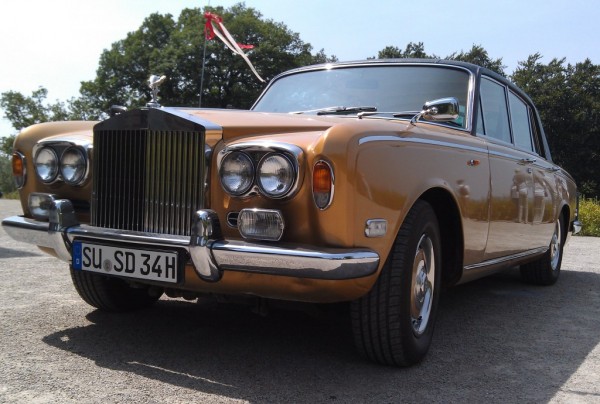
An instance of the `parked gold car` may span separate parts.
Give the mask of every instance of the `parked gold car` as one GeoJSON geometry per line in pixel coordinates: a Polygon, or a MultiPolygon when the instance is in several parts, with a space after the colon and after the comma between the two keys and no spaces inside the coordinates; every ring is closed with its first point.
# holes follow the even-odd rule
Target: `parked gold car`
{"type": "Polygon", "coordinates": [[[38,124],[24,130],[15,140],[13,166],[24,214],[2,220],[3,227],[13,238],[31,243],[68,263],[75,288],[86,302],[102,310],[117,311],[149,306],[162,295],[191,297],[206,294],[230,294],[309,302],[350,302],[356,346],[366,357],[385,364],[408,365],[421,361],[430,346],[441,288],[470,280],[519,264],[524,280],[538,284],[553,284],[559,276],[563,247],[571,232],[578,232],[576,184],[570,175],[553,163],[538,114],[530,99],[510,82],[490,71],[470,64],[436,60],[379,60],[311,66],[287,72],[273,79],[250,111],[161,107],[156,100],[157,86],[164,78],[150,80],[155,96],[145,109],[122,112],[102,122],[67,122],[38,124]]]}

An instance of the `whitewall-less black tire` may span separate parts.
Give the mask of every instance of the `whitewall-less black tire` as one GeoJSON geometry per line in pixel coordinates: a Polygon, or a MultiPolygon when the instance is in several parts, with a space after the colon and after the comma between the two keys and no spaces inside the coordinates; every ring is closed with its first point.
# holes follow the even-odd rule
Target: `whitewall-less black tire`
{"type": "Polygon", "coordinates": [[[83,271],[75,270],[71,267],[70,270],[73,283],[78,293],[83,300],[90,305],[104,311],[119,312],[134,310],[144,308],[153,305],[160,297],[160,293],[149,294],[150,290],[148,287],[134,288],[121,279],[83,271]]]}
{"type": "Polygon", "coordinates": [[[371,360],[384,364],[398,366],[407,366],[420,362],[425,356],[431,343],[436,316],[441,284],[441,244],[439,227],[436,215],[430,204],[424,201],[417,201],[407,215],[399,231],[390,254],[375,285],[368,294],[352,303],[351,308],[352,320],[355,343],[360,353],[371,360]]]}

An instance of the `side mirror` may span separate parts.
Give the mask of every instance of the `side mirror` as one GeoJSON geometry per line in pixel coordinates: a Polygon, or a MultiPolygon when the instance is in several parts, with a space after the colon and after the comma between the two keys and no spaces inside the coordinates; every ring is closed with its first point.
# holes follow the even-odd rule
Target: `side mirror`
{"type": "Polygon", "coordinates": [[[423,107],[422,111],[414,117],[411,121],[413,124],[420,118],[427,121],[440,122],[448,122],[456,120],[459,116],[459,103],[457,99],[453,97],[449,97],[426,102],[423,107]]]}

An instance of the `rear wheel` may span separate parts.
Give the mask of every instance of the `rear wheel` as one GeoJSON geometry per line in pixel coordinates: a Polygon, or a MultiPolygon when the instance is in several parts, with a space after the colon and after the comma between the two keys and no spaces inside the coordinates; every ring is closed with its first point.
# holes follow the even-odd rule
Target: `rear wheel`
{"type": "Polygon", "coordinates": [[[538,260],[521,266],[520,271],[523,280],[529,283],[539,285],[552,285],[558,280],[562,261],[564,238],[564,231],[565,227],[560,217],[556,221],[554,233],[552,237],[548,251],[538,260]]]}
{"type": "Polygon", "coordinates": [[[71,267],[70,269],[72,281],[80,297],[88,304],[101,310],[113,312],[120,312],[144,308],[153,305],[160,297],[161,293],[156,293],[150,294],[150,287],[133,288],[121,279],[83,271],[75,270],[71,267]]]}
{"type": "Polygon", "coordinates": [[[417,201],[408,214],[398,234],[391,252],[375,285],[367,295],[352,303],[351,310],[355,342],[360,353],[370,359],[383,364],[401,366],[407,366],[420,362],[426,354],[431,343],[439,298],[441,274],[441,246],[438,222],[434,210],[427,202],[417,201]]]}

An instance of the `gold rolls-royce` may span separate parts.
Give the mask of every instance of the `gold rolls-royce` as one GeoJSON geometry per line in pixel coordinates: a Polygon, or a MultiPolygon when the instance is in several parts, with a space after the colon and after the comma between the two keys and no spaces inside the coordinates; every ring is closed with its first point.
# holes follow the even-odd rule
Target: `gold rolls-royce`
{"type": "Polygon", "coordinates": [[[579,231],[576,184],[571,176],[553,162],[538,113],[528,96],[504,78],[476,65],[442,60],[375,60],[311,66],[286,72],[272,80],[250,111],[168,107],[159,105],[156,95],[163,78],[150,80],[154,96],[146,108],[116,112],[103,122],[57,122],[34,125],[20,132],[14,144],[13,173],[20,191],[23,215],[3,219],[2,226],[14,239],[30,243],[66,262],[76,290],[87,303],[101,310],[118,311],[142,308],[155,303],[164,292],[169,296],[242,295],[268,302],[273,299],[321,303],[349,302],[356,346],[364,356],[384,364],[405,366],[421,361],[431,342],[441,289],[519,264],[524,281],[550,286],[559,278],[563,247],[571,234],[579,231]]]}

